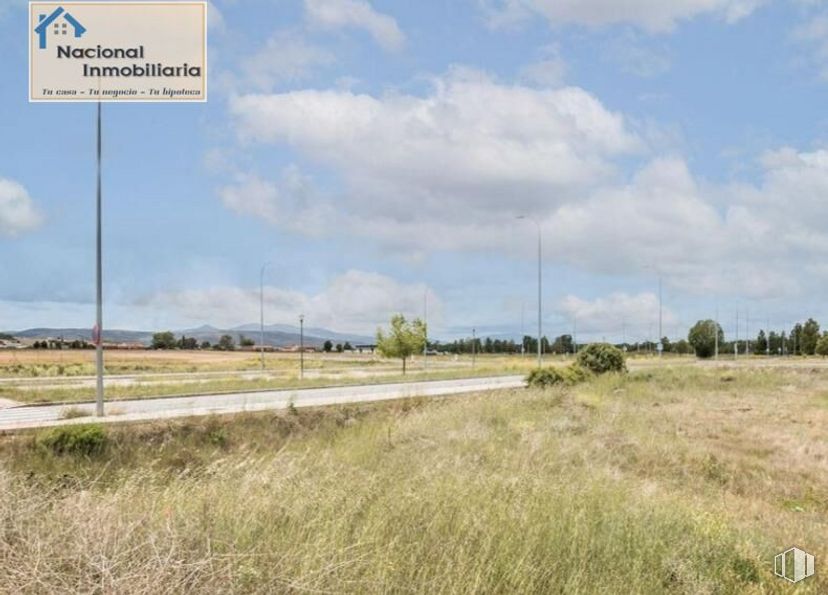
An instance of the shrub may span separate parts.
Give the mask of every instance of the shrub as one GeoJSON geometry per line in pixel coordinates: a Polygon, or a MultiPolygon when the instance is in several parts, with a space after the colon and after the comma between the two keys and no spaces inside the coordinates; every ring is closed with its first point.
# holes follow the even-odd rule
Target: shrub
{"type": "Polygon", "coordinates": [[[529,387],[542,388],[546,388],[557,385],[573,385],[585,381],[589,376],[589,372],[576,363],[563,368],[555,367],[534,369],[528,376],[527,381],[529,387]]]}
{"type": "Polygon", "coordinates": [[[627,372],[624,355],[622,351],[616,347],[606,343],[594,343],[589,345],[580,351],[577,357],[577,364],[585,370],[595,374],[601,374],[611,372],[627,372]]]}
{"type": "Polygon", "coordinates": [[[565,380],[568,384],[575,384],[586,381],[589,378],[590,372],[576,362],[563,369],[565,380]]]}
{"type": "Polygon", "coordinates": [[[555,385],[562,384],[566,382],[564,375],[558,368],[538,368],[531,371],[526,379],[529,387],[536,388],[547,388],[555,385]]]}
{"type": "Polygon", "coordinates": [[[54,428],[40,435],[37,440],[38,444],[42,447],[56,455],[73,455],[90,456],[101,453],[107,444],[107,436],[104,426],[96,424],[87,424],[54,428]]]}

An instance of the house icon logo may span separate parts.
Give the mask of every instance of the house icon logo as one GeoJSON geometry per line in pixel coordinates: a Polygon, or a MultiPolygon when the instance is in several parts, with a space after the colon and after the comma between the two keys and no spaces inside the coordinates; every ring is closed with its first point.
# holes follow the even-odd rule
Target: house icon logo
{"type": "Polygon", "coordinates": [[[47,37],[50,31],[56,36],[67,36],[71,27],[74,38],[80,38],[86,33],[87,29],[77,20],[72,15],[65,11],[62,7],[58,7],[50,15],[40,14],[38,26],[34,30],[39,38],[39,48],[42,50],[47,48],[47,37]]]}
{"type": "Polygon", "coordinates": [[[796,583],[813,575],[815,571],[815,560],[814,556],[796,547],[792,547],[787,550],[775,556],[774,565],[774,572],[777,576],[786,580],[792,583],[796,583]]]}

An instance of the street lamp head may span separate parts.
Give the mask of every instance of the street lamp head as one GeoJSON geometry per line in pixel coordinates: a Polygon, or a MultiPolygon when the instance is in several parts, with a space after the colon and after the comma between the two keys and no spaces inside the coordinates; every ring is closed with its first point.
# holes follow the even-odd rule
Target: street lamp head
{"type": "Polygon", "coordinates": [[[304,318],[305,318],[304,314],[300,314],[299,318],[300,322],[304,322],[304,318]]]}

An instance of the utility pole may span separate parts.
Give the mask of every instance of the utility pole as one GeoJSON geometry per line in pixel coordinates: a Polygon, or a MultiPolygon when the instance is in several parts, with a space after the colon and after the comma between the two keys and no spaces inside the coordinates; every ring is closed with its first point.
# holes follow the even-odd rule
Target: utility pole
{"type": "Polygon", "coordinates": [[[265,371],[264,338],[264,276],[265,270],[269,263],[264,263],[261,268],[260,273],[260,348],[261,370],[265,371]]]}
{"type": "Polygon", "coordinates": [[[304,376],[304,333],[303,329],[304,321],[304,314],[301,314],[299,318],[300,322],[300,380],[303,380],[304,376]]]}
{"type": "Polygon", "coordinates": [[[102,268],[102,105],[99,100],[97,107],[97,164],[96,227],[96,325],[93,335],[96,345],[96,414],[99,418],[104,416],[104,390],[103,377],[104,369],[103,346],[103,321],[102,268]]]}

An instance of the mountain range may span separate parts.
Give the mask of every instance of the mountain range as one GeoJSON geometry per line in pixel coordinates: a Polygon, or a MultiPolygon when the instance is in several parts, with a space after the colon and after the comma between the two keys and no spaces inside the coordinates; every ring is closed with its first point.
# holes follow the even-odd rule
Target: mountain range
{"type": "MultiPolygon", "coordinates": [[[[173,331],[176,336],[184,336],[194,338],[200,342],[205,341],[217,343],[222,335],[231,335],[238,343],[242,335],[259,343],[260,339],[260,326],[256,324],[246,324],[227,329],[221,329],[208,325],[196,328],[173,331]]],[[[22,339],[41,340],[49,338],[62,338],[70,341],[78,339],[89,340],[91,336],[91,329],[67,328],[34,328],[18,331],[8,331],[6,334],[22,339]]],[[[321,347],[327,339],[334,343],[369,344],[374,343],[374,338],[369,336],[336,332],[321,328],[305,328],[304,333],[304,343],[308,346],[321,347]]],[[[288,325],[278,324],[264,326],[264,344],[276,347],[294,346],[300,344],[300,328],[288,325]]],[[[154,331],[146,331],[105,329],[103,333],[103,341],[119,343],[139,343],[150,345],[154,331]]]]}

